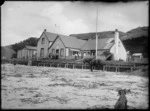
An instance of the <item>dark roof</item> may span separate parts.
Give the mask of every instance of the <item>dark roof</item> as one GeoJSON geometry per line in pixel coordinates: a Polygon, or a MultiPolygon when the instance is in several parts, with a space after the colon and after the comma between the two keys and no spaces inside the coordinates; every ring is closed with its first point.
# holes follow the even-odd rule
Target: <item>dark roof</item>
{"type": "Polygon", "coordinates": [[[31,46],[25,46],[25,48],[33,50],[37,50],[37,47],[31,46]]]}
{"type": "Polygon", "coordinates": [[[65,46],[66,47],[79,49],[87,42],[85,40],[81,40],[71,36],[59,35],[60,38],[63,42],[65,46]]]}
{"type": "Polygon", "coordinates": [[[48,32],[44,32],[49,41],[54,41],[58,35],[58,34],[48,32]]]}
{"type": "MultiPolygon", "coordinates": [[[[115,39],[111,38],[100,38],[102,39],[98,39],[98,49],[110,49],[114,44],[114,42],[111,42],[115,39]]],[[[84,45],[81,49],[82,50],[95,50],[96,46],[96,40],[95,39],[93,40],[89,39],[84,45]]]]}
{"type": "Polygon", "coordinates": [[[44,31],[44,33],[48,39],[48,40],[53,42],[57,37],[58,35],[64,44],[65,46],[66,47],[72,48],[79,49],[87,42],[84,40],[78,39],[75,37],[63,35],[49,32],[44,31]]]}

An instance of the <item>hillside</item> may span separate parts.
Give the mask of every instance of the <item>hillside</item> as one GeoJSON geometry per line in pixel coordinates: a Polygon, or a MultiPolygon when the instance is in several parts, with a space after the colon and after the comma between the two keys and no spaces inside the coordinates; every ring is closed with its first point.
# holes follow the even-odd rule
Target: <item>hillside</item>
{"type": "Polygon", "coordinates": [[[126,31],[126,35],[121,37],[121,40],[125,40],[130,39],[141,37],[148,37],[148,29],[150,28],[146,27],[140,27],[133,29],[127,32],[126,31]]]}
{"type": "MultiPolygon", "coordinates": [[[[137,27],[139,28],[132,29],[125,33],[126,32],[119,31],[119,36],[121,40],[125,40],[134,38],[143,37],[141,36],[146,37],[148,37],[148,27],[137,27]]],[[[96,37],[96,32],[90,32],[92,33],[88,33],[74,34],[70,34],[70,36],[77,37],[75,38],[87,40],[90,39],[95,39],[96,37]]],[[[103,32],[97,32],[98,38],[102,38],[113,37],[114,35],[114,31],[105,31],[103,32]]]]}
{"type": "Polygon", "coordinates": [[[145,57],[148,57],[148,31],[149,27],[140,27],[133,29],[127,32],[127,36],[126,37],[122,37],[122,40],[127,50],[128,50],[132,53],[143,53],[144,58],[145,57]]]}
{"type": "MultiPolygon", "coordinates": [[[[95,39],[96,37],[96,32],[90,32],[92,33],[88,33],[76,34],[72,34],[69,36],[73,36],[78,38],[79,39],[87,40],[90,39],[95,39]]],[[[115,36],[114,35],[114,31],[105,31],[103,32],[97,32],[98,38],[106,38],[107,36],[107,38],[115,36]]],[[[126,34],[126,33],[119,31],[119,36],[120,38],[124,36],[125,38],[126,34]]]]}
{"type": "Polygon", "coordinates": [[[1,57],[4,58],[9,58],[9,59],[13,57],[15,57],[16,52],[10,47],[12,46],[4,46],[6,47],[1,47],[1,57]]]}
{"type": "Polygon", "coordinates": [[[129,39],[123,41],[123,43],[126,49],[127,50],[131,52],[131,54],[134,53],[143,53],[144,58],[145,57],[148,57],[148,37],[144,36],[141,36],[141,37],[129,39]]]}
{"type": "Polygon", "coordinates": [[[15,50],[17,52],[19,50],[23,49],[26,45],[31,46],[37,46],[37,41],[38,43],[39,38],[33,37],[31,37],[27,39],[18,43],[13,44],[11,45],[13,50],[15,50]]]}

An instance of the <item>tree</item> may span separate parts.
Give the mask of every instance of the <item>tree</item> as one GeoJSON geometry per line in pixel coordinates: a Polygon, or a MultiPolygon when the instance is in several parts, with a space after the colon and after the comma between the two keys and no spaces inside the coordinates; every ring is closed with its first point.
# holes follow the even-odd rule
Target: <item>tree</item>
{"type": "Polygon", "coordinates": [[[16,43],[12,45],[12,49],[16,51],[17,52],[19,50],[23,49],[26,45],[33,46],[37,46],[37,41],[38,43],[39,38],[31,37],[27,39],[18,43],[16,43]]]}

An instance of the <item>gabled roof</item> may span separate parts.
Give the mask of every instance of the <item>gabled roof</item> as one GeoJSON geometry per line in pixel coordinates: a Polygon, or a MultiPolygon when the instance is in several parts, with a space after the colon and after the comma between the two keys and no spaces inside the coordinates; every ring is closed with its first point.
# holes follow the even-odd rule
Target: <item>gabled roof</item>
{"type": "Polygon", "coordinates": [[[37,50],[37,47],[31,46],[25,46],[25,48],[32,50],[37,50]]]}
{"type": "Polygon", "coordinates": [[[47,32],[45,31],[44,33],[48,39],[50,41],[54,41],[58,35],[58,34],[47,32]]]}
{"type": "Polygon", "coordinates": [[[132,56],[142,56],[142,53],[133,53],[132,56]]]}
{"type": "MultiPolygon", "coordinates": [[[[111,38],[101,38],[99,39],[98,40],[98,48],[96,49],[110,49],[114,44],[113,40],[115,39],[111,38]]],[[[95,50],[96,46],[96,40],[95,39],[93,40],[89,39],[81,49],[82,50],[95,50]]]]}
{"type": "Polygon", "coordinates": [[[60,39],[61,39],[65,46],[66,47],[78,49],[79,49],[87,42],[85,40],[81,40],[71,36],[59,35],[60,39]]]}
{"type": "Polygon", "coordinates": [[[45,31],[47,30],[44,30],[40,37],[38,41],[39,41],[43,34],[44,35],[45,35],[48,41],[51,42],[49,41],[53,42],[56,38],[56,37],[59,35],[54,33],[48,32],[45,31]]]}
{"type": "Polygon", "coordinates": [[[79,49],[87,42],[84,40],[78,39],[75,37],[69,36],[58,34],[53,33],[49,32],[46,32],[46,30],[44,30],[43,34],[45,34],[45,35],[49,41],[56,42],[54,41],[58,38],[56,37],[60,37],[60,38],[64,44],[65,46],[66,47],[78,49],[79,49]]]}

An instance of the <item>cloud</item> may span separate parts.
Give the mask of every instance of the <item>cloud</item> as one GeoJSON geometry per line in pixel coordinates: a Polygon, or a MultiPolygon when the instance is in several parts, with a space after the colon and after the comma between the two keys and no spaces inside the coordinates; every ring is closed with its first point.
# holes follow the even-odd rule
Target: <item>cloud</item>
{"type": "Polygon", "coordinates": [[[46,30],[50,32],[63,34],[68,35],[76,33],[82,33],[95,32],[96,30],[96,7],[100,8],[99,9],[98,31],[102,31],[113,30],[118,29],[125,32],[133,28],[135,28],[139,26],[148,26],[148,7],[145,3],[147,2],[144,2],[120,3],[114,4],[105,3],[97,2],[99,3],[89,2],[85,2],[87,3],[81,2],[27,2],[23,1],[25,2],[5,2],[5,3],[2,7],[2,18],[1,16],[2,24],[2,45],[7,45],[18,42],[18,41],[26,39],[30,37],[40,37],[40,36],[45,28],[46,30]],[[10,38],[14,38],[11,42],[10,38]]]}
{"type": "Polygon", "coordinates": [[[63,6],[62,5],[57,3],[58,4],[56,4],[49,8],[44,9],[44,11],[42,13],[43,16],[47,16],[47,17],[51,16],[55,15],[53,16],[60,14],[62,12],[63,8],[63,6]]]}
{"type": "Polygon", "coordinates": [[[17,42],[23,41],[24,39],[25,38],[21,38],[20,35],[15,34],[17,33],[13,33],[9,31],[6,32],[8,33],[5,33],[2,31],[3,38],[2,36],[1,41],[1,45],[3,46],[13,44],[17,42]]]}
{"type": "Polygon", "coordinates": [[[77,33],[75,34],[80,33],[84,33],[89,32],[89,30],[88,26],[84,23],[82,19],[76,19],[78,20],[70,21],[66,22],[66,24],[64,28],[62,26],[63,30],[63,34],[64,33],[68,35],[71,34],[75,33],[73,34],[77,33]]]}
{"type": "Polygon", "coordinates": [[[64,7],[62,4],[56,4],[51,7],[44,10],[41,14],[42,15],[48,18],[49,18],[50,22],[54,24],[53,25],[52,28],[54,25],[55,31],[53,32],[58,33],[64,34],[68,35],[72,33],[77,33],[86,32],[84,31],[88,32],[89,30],[88,31],[88,27],[83,21],[83,19],[79,19],[71,20],[63,13],[64,7]],[[58,26],[56,27],[55,28],[55,23],[58,26]]]}

